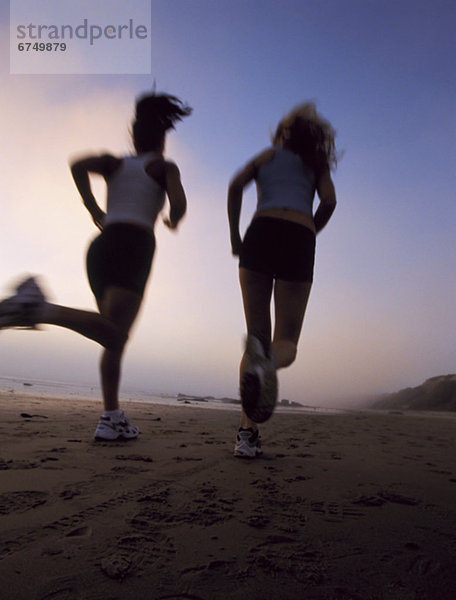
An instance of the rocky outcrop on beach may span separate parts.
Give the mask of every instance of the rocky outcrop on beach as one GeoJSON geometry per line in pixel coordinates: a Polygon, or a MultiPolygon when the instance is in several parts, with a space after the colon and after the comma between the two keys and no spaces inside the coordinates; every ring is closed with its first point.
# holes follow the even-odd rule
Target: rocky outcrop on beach
{"type": "Polygon", "coordinates": [[[211,402],[229,404],[240,404],[240,400],[225,397],[221,398],[216,398],[212,396],[205,396],[191,395],[180,393],[178,393],[176,397],[177,401],[185,403],[198,402],[202,402],[206,403],[211,402]]]}
{"type": "MultiPolygon", "coordinates": [[[[236,399],[227,397],[218,398],[211,396],[202,396],[190,395],[182,393],[178,393],[176,398],[178,402],[182,402],[188,404],[194,402],[210,402],[226,404],[240,405],[240,399],[236,399]]],[[[278,406],[289,408],[305,408],[302,404],[291,400],[286,399],[282,399],[277,402],[278,406]]]]}
{"type": "Polygon", "coordinates": [[[420,385],[416,387],[411,387],[400,390],[399,392],[386,395],[379,399],[374,403],[373,407],[377,409],[425,410],[434,411],[456,411],[456,374],[450,374],[430,378],[420,385]]]}

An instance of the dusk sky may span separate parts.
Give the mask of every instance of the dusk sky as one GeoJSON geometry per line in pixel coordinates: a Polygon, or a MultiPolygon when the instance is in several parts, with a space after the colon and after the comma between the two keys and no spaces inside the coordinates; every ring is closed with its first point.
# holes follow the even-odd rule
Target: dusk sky
{"type": "MultiPolygon", "coordinates": [[[[53,302],[88,309],[96,308],[85,275],[85,249],[97,233],[72,181],[67,162],[78,155],[108,151],[120,155],[131,151],[129,131],[136,95],[153,88],[177,95],[194,107],[194,115],[180,123],[168,139],[166,155],[178,163],[188,199],[188,213],[176,235],[157,222],[157,251],[145,301],[125,357],[123,389],[237,397],[238,370],[245,328],[235,260],[231,255],[226,212],[226,193],[230,178],[246,161],[269,144],[269,135],[283,115],[298,103],[310,99],[337,130],[336,145],[344,153],[334,174],[338,204],[332,220],[318,237],[315,278],[295,365],[280,373],[280,396],[308,404],[323,405],[418,385],[428,377],[456,372],[455,175],[456,171],[455,4],[454,0],[152,0],[152,72],[148,75],[9,75],[9,2],[0,0],[0,97],[2,232],[0,236],[0,296],[9,295],[11,286],[22,274],[39,274],[53,302]]],[[[99,346],[75,334],[50,326],[39,332],[0,331],[0,375],[98,384],[99,346]]],[[[254,186],[244,196],[242,224],[244,230],[255,208],[254,186]]],[[[104,200],[104,186],[99,181],[93,185],[101,205],[104,200]]]]}

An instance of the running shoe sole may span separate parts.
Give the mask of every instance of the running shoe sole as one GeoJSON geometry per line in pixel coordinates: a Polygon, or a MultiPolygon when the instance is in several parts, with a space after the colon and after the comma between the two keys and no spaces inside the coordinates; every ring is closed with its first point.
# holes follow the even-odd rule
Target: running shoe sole
{"type": "Polygon", "coordinates": [[[0,329],[6,328],[39,329],[36,324],[39,313],[46,300],[42,291],[33,277],[29,277],[17,286],[15,295],[8,298],[0,302],[0,329]]]}
{"type": "Polygon", "coordinates": [[[272,415],[277,401],[278,389],[277,375],[272,360],[265,357],[260,341],[250,334],[247,339],[246,348],[246,352],[247,358],[250,364],[245,370],[241,379],[240,391],[242,406],[247,416],[256,423],[262,423],[268,420],[272,415]]]}

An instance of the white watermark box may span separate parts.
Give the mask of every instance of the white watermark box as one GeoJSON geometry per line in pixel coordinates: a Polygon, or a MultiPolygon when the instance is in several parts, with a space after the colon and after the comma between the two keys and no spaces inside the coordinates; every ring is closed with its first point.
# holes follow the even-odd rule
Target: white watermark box
{"type": "Polygon", "coordinates": [[[151,70],[151,0],[136,0],[129,2],[121,0],[10,0],[10,74],[149,74],[151,70]]]}

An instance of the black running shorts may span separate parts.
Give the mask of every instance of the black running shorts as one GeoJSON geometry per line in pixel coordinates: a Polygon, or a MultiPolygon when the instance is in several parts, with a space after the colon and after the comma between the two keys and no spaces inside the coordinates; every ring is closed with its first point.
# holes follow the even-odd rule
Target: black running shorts
{"type": "Polygon", "coordinates": [[[134,225],[124,224],[111,224],[90,244],[87,255],[87,272],[90,286],[96,298],[100,301],[106,288],[110,286],[115,286],[130,290],[142,296],[151,268],[155,247],[155,239],[154,234],[134,225]]]}
{"type": "Polygon", "coordinates": [[[283,219],[268,217],[256,217],[249,226],[245,235],[240,255],[239,266],[254,271],[260,272],[281,280],[290,281],[313,282],[313,276],[315,253],[315,234],[306,226],[283,219]]]}

